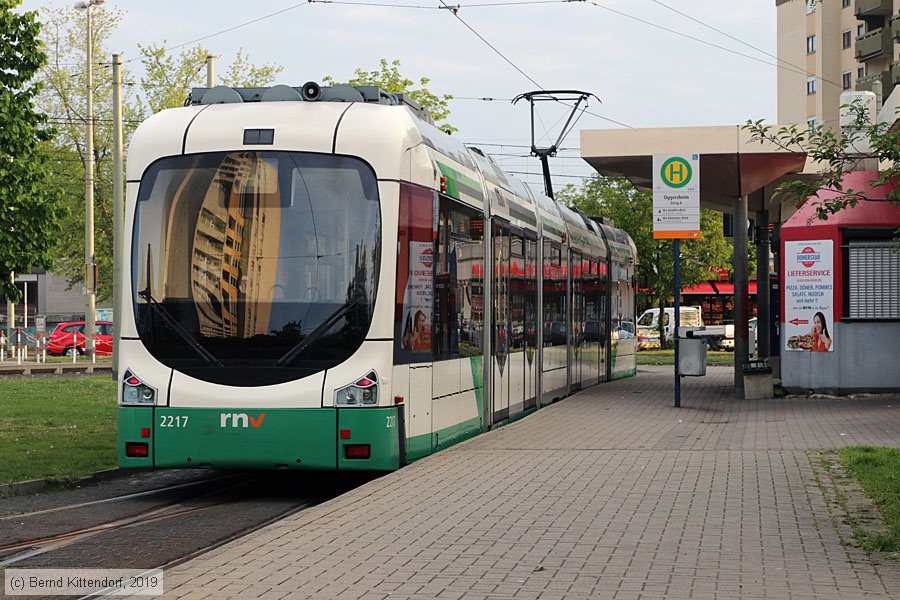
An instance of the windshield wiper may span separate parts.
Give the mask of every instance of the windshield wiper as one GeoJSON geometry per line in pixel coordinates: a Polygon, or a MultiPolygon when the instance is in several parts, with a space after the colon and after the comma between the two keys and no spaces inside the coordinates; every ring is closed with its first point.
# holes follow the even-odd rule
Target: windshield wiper
{"type": "Polygon", "coordinates": [[[159,315],[170,328],[174,331],[199,355],[205,360],[208,366],[215,367],[223,367],[224,365],[213,355],[202,346],[168,311],[165,306],[153,298],[151,288],[151,245],[148,243],[146,275],[146,280],[147,284],[145,289],[138,291],[138,297],[144,299],[154,315],[159,315]]]}
{"type": "Polygon", "coordinates": [[[297,356],[331,329],[334,324],[352,310],[357,307],[363,305],[363,299],[359,297],[346,303],[334,312],[309,334],[276,361],[276,366],[284,366],[294,360],[297,356]]]}

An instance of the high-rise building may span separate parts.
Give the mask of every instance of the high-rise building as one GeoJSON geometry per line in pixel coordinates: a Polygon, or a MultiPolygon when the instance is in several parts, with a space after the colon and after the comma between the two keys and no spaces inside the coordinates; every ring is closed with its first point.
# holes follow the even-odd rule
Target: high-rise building
{"type": "Polygon", "coordinates": [[[873,91],[873,83],[879,79],[882,84],[882,98],[887,98],[896,84],[900,83],[900,0],[775,0],[777,15],[777,53],[780,67],[778,71],[778,123],[803,123],[837,129],[839,121],[840,94],[845,91],[873,91]]]}

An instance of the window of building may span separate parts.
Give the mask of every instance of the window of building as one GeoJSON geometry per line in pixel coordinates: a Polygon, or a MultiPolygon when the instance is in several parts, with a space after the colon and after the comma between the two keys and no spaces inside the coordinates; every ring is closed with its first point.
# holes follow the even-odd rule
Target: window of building
{"type": "Polygon", "coordinates": [[[815,35],[811,35],[806,37],[807,45],[807,54],[811,54],[815,53],[816,49],[815,39],[816,37],[815,35]]]}
{"type": "Polygon", "coordinates": [[[861,36],[865,34],[865,23],[861,23],[857,25],[857,37],[861,36]]]}
{"type": "Polygon", "coordinates": [[[851,3],[850,0],[842,0],[842,8],[846,8],[850,6],[851,3]]]}
{"type": "Polygon", "coordinates": [[[807,93],[808,95],[816,93],[816,77],[812,76],[807,78],[807,93]]]}
{"type": "Polygon", "coordinates": [[[849,71],[842,73],[842,89],[847,90],[851,88],[851,79],[852,73],[849,71]]]}
{"type": "Polygon", "coordinates": [[[842,32],[842,48],[847,49],[851,47],[851,39],[852,41],[851,32],[849,29],[842,32]]]}
{"type": "Polygon", "coordinates": [[[859,65],[857,69],[857,79],[865,77],[865,65],[863,64],[864,65],[859,65]]]}
{"type": "Polygon", "coordinates": [[[815,12],[816,8],[816,0],[807,0],[806,7],[806,13],[809,14],[815,12]]]}
{"type": "Polygon", "coordinates": [[[847,287],[845,299],[844,317],[866,319],[900,319],[900,245],[891,238],[892,232],[887,232],[879,239],[875,236],[863,239],[850,240],[846,247],[847,287]]]}
{"type": "Polygon", "coordinates": [[[815,130],[816,126],[816,120],[815,116],[811,116],[813,117],[808,117],[807,120],[808,129],[811,131],[815,130]]]}

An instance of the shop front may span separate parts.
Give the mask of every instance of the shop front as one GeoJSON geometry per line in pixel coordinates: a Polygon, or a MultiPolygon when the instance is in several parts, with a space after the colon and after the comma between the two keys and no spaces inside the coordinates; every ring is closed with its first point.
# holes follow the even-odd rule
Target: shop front
{"type": "MultiPolygon", "coordinates": [[[[900,391],[900,288],[900,244],[896,238],[900,225],[900,206],[885,200],[885,189],[871,189],[869,182],[878,175],[872,172],[849,173],[843,183],[844,189],[852,189],[868,197],[822,221],[815,214],[816,199],[809,201],[781,227],[781,301],[780,332],[782,385],[791,393],[811,392],[838,393],[900,391]]],[[[825,200],[838,194],[821,189],[818,199],[825,200]]]]}

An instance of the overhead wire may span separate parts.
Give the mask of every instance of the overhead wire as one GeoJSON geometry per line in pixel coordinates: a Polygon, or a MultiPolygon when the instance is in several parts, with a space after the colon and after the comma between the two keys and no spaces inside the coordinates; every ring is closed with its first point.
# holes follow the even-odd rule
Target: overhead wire
{"type": "Polygon", "coordinates": [[[843,87],[843,85],[812,73],[803,68],[777,56],[767,51],[713,26],[659,0],[650,0],[650,1],[715,32],[752,49],[802,72],[809,76],[817,76],[823,81],[833,85],[843,87]]]}
{"type": "MultiPolygon", "coordinates": [[[[312,3],[312,0],[305,0],[285,8],[262,16],[210,34],[196,38],[186,42],[165,48],[162,52],[167,53],[191,44],[224,34],[270,18],[312,3]]],[[[139,56],[125,61],[121,64],[129,63],[139,59],[139,56]]]]}
{"type": "Polygon", "coordinates": [[[594,0],[572,0],[574,1],[587,3],[601,9],[655,28],[711,47],[767,65],[788,70],[792,72],[807,74],[805,70],[785,66],[770,62],[761,58],[744,53],[676,30],[658,24],[625,12],[600,4],[594,0]]]}

